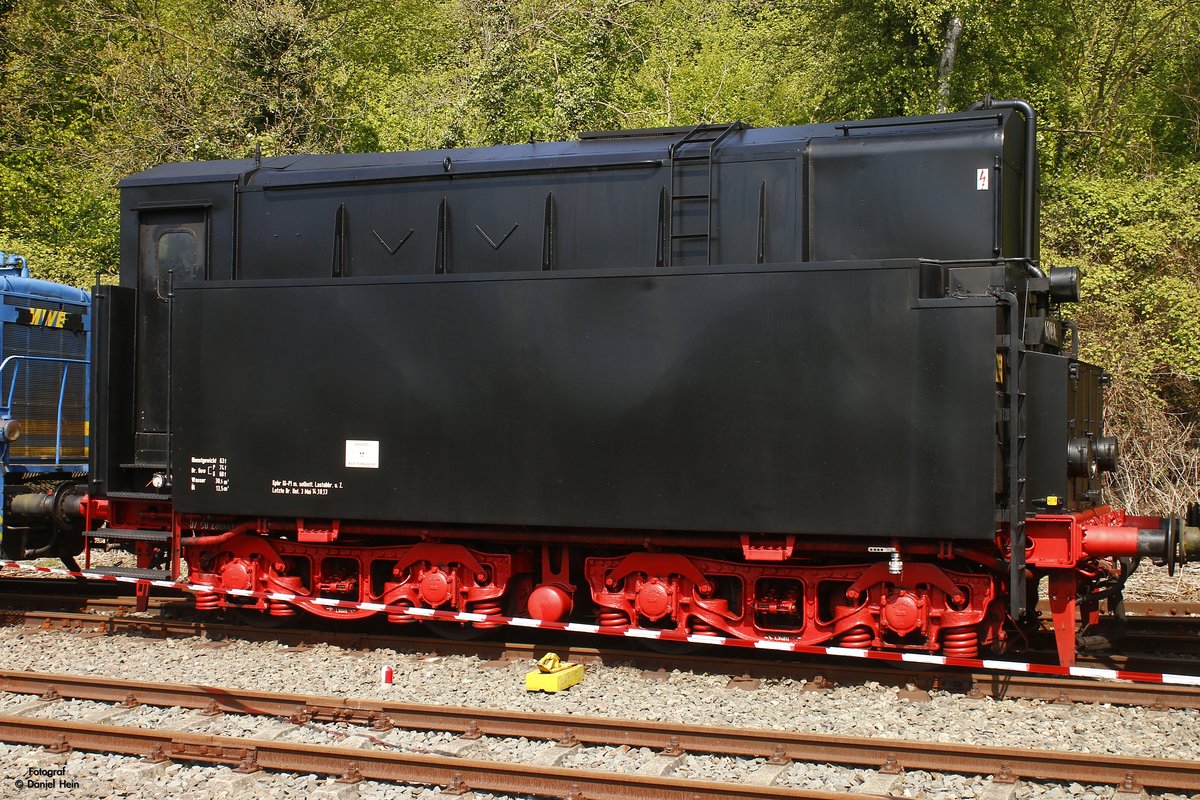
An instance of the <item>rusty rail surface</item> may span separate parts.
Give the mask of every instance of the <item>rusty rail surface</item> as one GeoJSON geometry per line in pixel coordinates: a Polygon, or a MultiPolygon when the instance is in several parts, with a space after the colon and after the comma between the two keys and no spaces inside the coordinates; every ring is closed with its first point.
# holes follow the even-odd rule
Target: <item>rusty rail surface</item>
{"type": "MultiPolygon", "coordinates": [[[[1125,603],[1125,610],[1128,615],[1139,618],[1151,618],[1155,617],[1183,619],[1190,617],[1200,617],[1200,601],[1154,600],[1156,601],[1129,601],[1125,603]]],[[[1040,603],[1038,609],[1049,614],[1049,605],[1040,603]]]]}
{"type": "Polygon", "coordinates": [[[152,759],[227,765],[247,773],[261,769],[342,776],[349,780],[368,779],[405,784],[441,785],[458,795],[468,790],[563,797],[584,796],[591,800],[748,800],[757,799],[846,800],[851,794],[738,784],[540,766],[535,770],[527,765],[388,751],[324,746],[39,719],[0,715],[0,741],[43,746],[59,752],[73,749],[148,757],[152,759]]]}
{"type": "Polygon", "coordinates": [[[680,751],[810,762],[827,762],[876,768],[889,763],[902,768],[956,773],[989,775],[1003,773],[1038,780],[1088,781],[1118,785],[1129,779],[1144,786],[1187,791],[1200,790],[1200,762],[1097,754],[986,747],[953,743],[898,740],[674,724],[661,722],[453,707],[309,695],[259,692],[205,686],[126,681],[70,675],[0,671],[0,690],[51,697],[160,706],[289,718],[296,723],[314,720],[356,723],[384,731],[393,727],[415,730],[445,731],[474,737],[484,735],[598,745],[641,747],[672,752],[680,751]]]}

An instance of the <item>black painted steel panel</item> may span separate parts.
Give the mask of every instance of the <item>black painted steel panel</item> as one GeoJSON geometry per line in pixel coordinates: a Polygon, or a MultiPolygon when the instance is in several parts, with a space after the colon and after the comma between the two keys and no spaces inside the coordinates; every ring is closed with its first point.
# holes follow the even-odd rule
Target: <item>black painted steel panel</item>
{"type": "Polygon", "coordinates": [[[1020,158],[1009,152],[1020,147],[1021,140],[1016,130],[1007,132],[999,123],[981,127],[965,127],[935,136],[919,130],[884,136],[857,135],[810,140],[807,153],[808,181],[806,198],[808,213],[809,258],[815,260],[890,258],[902,253],[932,259],[980,259],[1020,255],[1020,196],[1011,189],[1021,185],[1020,158]]]}
{"type": "Polygon", "coordinates": [[[128,491],[134,488],[123,483],[119,465],[133,461],[134,383],[135,366],[133,349],[130,345],[135,329],[136,290],[128,287],[102,286],[95,293],[92,304],[93,322],[93,344],[91,356],[90,405],[91,424],[89,457],[90,493],[100,496],[109,491],[128,491]]]}
{"type": "Polygon", "coordinates": [[[1026,414],[1028,422],[1027,455],[1028,466],[1027,495],[1036,503],[1051,495],[1066,499],[1068,494],[1067,444],[1070,434],[1070,422],[1068,418],[1068,368],[1071,360],[1065,356],[1033,352],[1027,352],[1023,358],[1023,387],[1026,393],[1026,414]]]}
{"type": "Polygon", "coordinates": [[[995,235],[992,205],[1000,205],[1003,256],[1015,255],[1020,241],[1021,119],[1011,109],[861,123],[733,130],[704,158],[709,146],[702,139],[675,153],[681,132],[453,150],[300,156],[162,165],[122,181],[123,285],[136,285],[138,214],[200,203],[211,209],[210,278],[268,279],[543,270],[642,269],[662,260],[671,265],[772,263],[849,258],[989,258],[995,235]],[[989,170],[999,158],[1001,167],[988,191],[976,189],[976,170],[989,170]]]}
{"type": "Polygon", "coordinates": [[[237,278],[262,279],[589,269],[644,269],[661,260],[672,266],[905,257],[963,259],[1019,255],[1020,229],[1019,119],[1011,114],[940,118],[937,124],[857,128],[847,137],[824,125],[785,129],[795,137],[785,149],[776,130],[736,131],[707,154],[708,143],[694,143],[670,156],[671,137],[555,144],[551,156],[548,145],[502,146],[488,159],[486,149],[377,155],[378,165],[354,166],[362,156],[330,156],[251,176],[240,190],[237,278]],[[466,159],[447,171],[440,166],[443,158],[466,159]]]}
{"type": "Polygon", "coordinates": [[[1030,352],[1024,355],[1024,382],[1028,423],[1027,443],[1028,457],[1028,496],[1036,502],[1052,495],[1059,497],[1072,510],[1093,506],[1103,483],[1102,477],[1070,476],[1068,468],[1068,442],[1073,438],[1103,436],[1102,390],[1100,380],[1104,370],[1099,367],[1058,354],[1030,352]],[[1097,492],[1096,496],[1088,498],[1088,492],[1097,492]]]}
{"type": "Polygon", "coordinates": [[[910,261],[755,269],[431,277],[191,284],[177,287],[173,340],[174,497],[179,511],[447,523],[991,538],[995,511],[995,302],[990,298],[944,300],[914,309],[917,263],[910,261]]]}
{"type": "Polygon", "coordinates": [[[663,184],[662,168],[642,166],[596,173],[581,169],[571,174],[501,175],[484,178],[445,176],[439,180],[371,183],[350,187],[306,186],[243,193],[239,212],[250,235],[239,238],[238,278],[332,277],[334,260],[340,258],[342,276],[357,276],[578,269],[655,266],[658,201],[663,184]]]}

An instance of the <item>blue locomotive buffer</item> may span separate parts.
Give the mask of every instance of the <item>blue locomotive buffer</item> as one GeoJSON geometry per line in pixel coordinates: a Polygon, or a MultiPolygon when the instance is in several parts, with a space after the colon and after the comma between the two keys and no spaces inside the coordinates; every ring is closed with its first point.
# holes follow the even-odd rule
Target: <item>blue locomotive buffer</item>
{"type": "Polygon", "coordinates": [[[24,257],[0,253],[0,428],[0,486],[4,490],[2,550],[7,558],[59,557],[66,560],[82,551],[82,540],[77,491],[84,485],[88,467],[89,407],[88,395],[91,333],[90,294],[81,289],[32,278],[24,257]]]}

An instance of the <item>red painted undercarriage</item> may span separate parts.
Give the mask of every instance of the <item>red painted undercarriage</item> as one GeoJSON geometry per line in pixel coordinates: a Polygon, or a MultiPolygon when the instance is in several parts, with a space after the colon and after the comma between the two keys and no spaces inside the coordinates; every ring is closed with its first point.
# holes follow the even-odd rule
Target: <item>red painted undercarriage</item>
{"type": "MultiPolygon", "coordinates": [[[[971,657],[1005,650],[1018,626],[1009,618],[1007,533],[1001,529],[993,542],[824,540],[812,537],[715,534],[683,535],[391,527],[376,524],[296,520],[200,520],[171,512],[170,504],[93,499],[85,500],[88,528],[170,530],[173,546],[168,550],[138,542],[139,567],[168,559],[174,578],[186,561],[190,581],[214,586],[213,592],[196,596],[197,609],[238,608],[286,618],[301,610],[326,618],[360,618],[376,614],[383,605],[537,618],[549,621],[580,620],[615,629],[634,626],[681,633],[971,657]],[[294,595],[293,602],[247,597],[249,591],[294,595]],[[330,607],[321,600],[371,604],[376,608],[330,607]]],[[[1062,664],[1074,663],[1077,615],[1086,623],[1098,621],[1101,602],[1123,578],[1121,559],[1137,556],[1139,530],[1160,528],[1162,521],[1104,507],[1086,512],[1038,515],[1027,522],[1026,573],[1032,607],[1040,580],[1047,576],[1058,654],[1062,664]]],[[[393,623],[414,623],[414,616],[392,610],[386,618],[393,623]]]]}

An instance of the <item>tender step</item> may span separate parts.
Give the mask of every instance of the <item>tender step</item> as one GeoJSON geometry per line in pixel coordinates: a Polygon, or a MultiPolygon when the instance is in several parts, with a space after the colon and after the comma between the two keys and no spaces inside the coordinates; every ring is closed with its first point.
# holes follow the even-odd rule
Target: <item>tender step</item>
{"type": "Polygon", "coordinates": [[[121,567],[97,567],[83,570],[83,573],[150,580],[170,580],[170,570],[162,570],[121,567]]]}
{"type": "Polygon", "coordinates": [[[171,538],[171,532],[165,531],[126,529],[102,528],[85,532],[83,536],[93,539],[98,539],[128,541],[142,541],[168,543],[171,538]]]}
{"type": "Polygon", "coordinates": [[[105,497],[119,499],[169,502],[172,497],[168,494],[161,494],[149,492],[132,492],[110,491],[105,494],[105,497]]]}

